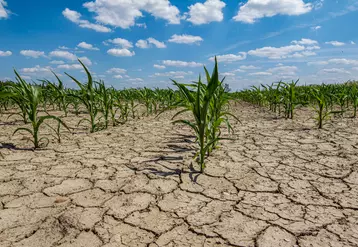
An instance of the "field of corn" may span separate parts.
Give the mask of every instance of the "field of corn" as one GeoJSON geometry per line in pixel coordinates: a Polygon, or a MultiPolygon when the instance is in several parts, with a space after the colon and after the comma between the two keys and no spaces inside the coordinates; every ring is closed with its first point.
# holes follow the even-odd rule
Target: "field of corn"
{"type": "Polygon", "coordinates": [[[89,80],[82,82],[67,74],[77,85],[77,89],[66,89],[59,76],[55,82],[46,80],[28,83],[16,73],[17,82],[0,82],[0,247],[30,247],[73,246],[78,247],[155,246],[229,246],[254,247],[358,247],[358,84],[352,81],[344,84],[303,86],[297,82],[264,85],[232,93],[220,76],[216,62],[212,75],[205,69],[204,76],[188,85],[173,81],[173,89],[129,89],[117,90],[100,81],[93,81],[91,74],[82,63],[89,80]]]}

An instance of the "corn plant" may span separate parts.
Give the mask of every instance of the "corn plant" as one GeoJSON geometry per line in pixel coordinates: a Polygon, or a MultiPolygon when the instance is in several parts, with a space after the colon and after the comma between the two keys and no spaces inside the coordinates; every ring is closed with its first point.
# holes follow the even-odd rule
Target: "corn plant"
{"type": "Polygon", "coordinates": [[[67,102],[68,94],[66,91],[66,90],[63,83],[57,75],[53,72],[52,72],[56,78],[58,82],[58,85],[49,81],[50,80],[43,80],[43,82],[47,83],[47,85],[51,88],[53,93],[51,98],[54,98],[54,101],[57,102],[59,110],[63,110],[65,114],[66,118],[68,113],[68,108],[69,102],[67,102]]]}
{"type": "Polygon", "coordinates": [[[353,107],[353,116],[351,117],[356,118],[357,114],[358,100],[358,93],[357,84],[355,83],[354,82],[349,93],[349,98],[352,103],[353,107]]]}
{"type": "Polygon", "coordinates": [[[96,91],[92,77],[86,66],[79,60],[78,60],[83,67],[87,75],[88,80],[86,84],[83,84],[80,82],[75,78],[66,73],[66,75],[70,77],[78,86],[80,89],[78,94],[72,94],[71,92],[70,96],[76,98],[82,102],[86,108],[90,117],[89,119],[85,118],[80,120],[78,124],[78,126],[81,122],[86,121],[87,121],[91,124],[90,131],[92,133],[98,130],[99,130],[99,123],[96,122],[96,118],[99,111],[99,107],[97,106],[96,97],[96,91]]]}
{"type": "Polygon", "coordinates": [[[41,91],[40,87],[29,84],[21,78],[19,74],[15,70],[16,77],[18,84],[16,87],[17,93],[16,98],[21,99],[25,107],[26,113],[33,129],[27,128],[23,128],[25,127],[18,128],[14,131],[13,135],[20,131],[24,131],[30,133],[33,139],[32,141],[35,148],[39,148],[48,145],[49,141],[48,137],[43,137],[39,138],[39,131],[41,127],[45,120],[51,119],[55,120],[66,128],[68,128],[61,119],[55,116],[50,115],[44,116],[38,116],[38,110],[41,99],[41,91]]]}
{"type": "Polygon", "coordinates": [[[328,110],[327,105],[327,87],[323,84],[322,86],[318,87],[311,88],[310,92],[313,100],[313,108],[315,111],[317,115],[315,118],[319,129],[322,129],[324,121],[330,118],[332,111],[328,110]]]}
{"type": "Polygon", "coordinates": [[[196,135],[197,141],[199,146],[199,150],[196,156],[198,158],[198,162],[200,166],[200,171],[203,172],[205,168],[205,160],[206,156],[216,145],[220,139],[220,134],[217,130],[227,113],[222,111],[217,112],[213,111],[215,107],[226,102],[222,99],[221,88],[223,85],[222,81],[219,81],[219,77],[217,60],[215,58],[215,66],[211,77],[204,66],[207,80],[207,84],[202,83],[200,75],[198,82],[191,84],[181,84],[173,80],[174,85],[177,87],[183,98],[180,106],[184,107],[184,109],[175,114],[173,118],[185,112],[191,112],[194,119],[193,121],[183,119],[174,121],[173,123],[181,123],[186,125],[193,129],[196,135]],[[223,102],[217,102],[221,100],[223,102]]]}

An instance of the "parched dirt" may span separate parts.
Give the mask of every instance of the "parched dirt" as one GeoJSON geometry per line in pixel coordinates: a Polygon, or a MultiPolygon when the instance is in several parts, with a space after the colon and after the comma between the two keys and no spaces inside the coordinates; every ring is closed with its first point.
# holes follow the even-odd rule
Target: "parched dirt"
{"type": "MultiPolygon", "coordinates": [[[[192,158],[195,153],[195,140],[187,127],[171,125],[170,118],[175,112],[166,112],[158,118],[146,117],[103,131],[91,134],[82,129],[76,129],[74,134],[65,133],[61,144],[57,144],[46,129],[43,133],[52,140],[48,148],[34,151],[26,148],[32,145],[22,134],[12,136],[12,132],[22,124],[1,116],[0,143],[0,247],[42,247],[59,246],[63,247],[170,246],[321,247],[358,247],[358,121],[348,118],[336,119],[323,130],[317,130],[307,110],[300,110],[295,120],[275,119],[273,114],[247,105],[239,105],[233,111],[241,120],[243,124],[234,124],[236,131],[207,161],[207,167],[204,174],[199,174],[194,171],[197,167],[192,158]]],[[[80,118],[72,116],[63,120],[74,127],[80,118]]]]}

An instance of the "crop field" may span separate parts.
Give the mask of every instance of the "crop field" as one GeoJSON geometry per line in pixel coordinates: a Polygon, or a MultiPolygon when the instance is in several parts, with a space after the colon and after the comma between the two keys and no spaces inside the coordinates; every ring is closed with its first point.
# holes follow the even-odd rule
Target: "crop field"
{"type": "Polygon", "coordinates": [[[205,76],[190,84],[182,84],[173,80],[173,89],[132,89],[116,90],[99,81],[94,81],[86,66],[82,65],[87,74],[87,81],[80,81],[69,75],[78,87],[74,89],[65,88],[60,78],[56,81],[44,80],[36,84],[25,81],[17,73],[17,81],[0,83],[0,247],[28,247],[73,246],[78,247],[155,246],[207,246],[279,247],[358,247],[358,122],[356,114],[358,103],[357,82],[341,84],[302,86],[297,82],[263,85],[238,92],[230,92],[224,80],[220,80],[217,62],[212,73],[205,70],[205,76]]]}

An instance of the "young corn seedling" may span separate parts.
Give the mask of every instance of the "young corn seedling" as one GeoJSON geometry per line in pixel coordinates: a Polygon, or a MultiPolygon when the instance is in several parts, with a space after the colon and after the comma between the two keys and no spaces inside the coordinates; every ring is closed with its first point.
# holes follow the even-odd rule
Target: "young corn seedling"
{"type": "Polygon", "coordinates": [[[205,168],[205,159],[207,154],[220,139],[220,132],[211,136],[213,129],[220,125],[222,121],[221,117],[226,113],[221,112],[214,116],[211,114],[215,114],[210,106],[214,102],[222,95],[217,93],[218,88],[222,86],[222,82],[219,81],[219,77],[217,60],[215,58],[215,66],[211,77],[205,67],[205,69],[207,80],[207,84],[202,83],[200,75],[198,82],[193,84],[181,84],[173,80],[174,85],[176,85],[183,98],[180,106],[184,107],[184,109],[175,114],[173,118],[185,112],[191,112],[194,119],[194,121],[186,120],[183,119],[174,121],[173,123],[181,123],[186,125],[193,129],[196,135],[197,141],[199,146],[199,150],[196,156],[198,158],[198,162],[200,166],[200,171],[203,172],[205,168]]]}
{"type": "Polygon", "coordinates": [[[315,111],[317,115],[315,118],[317,122],[318,129],[322,129],[324,121],[330,118],[332,112],[328,110],[327,105],[327,101],[326,96],[327,88],[323,83],[323,85],[317,88],[313,87],[310,92],[314,103],[313,108],[315,111]]]}
{"type": "Polygon", "coordinates": [[[54,101],[57,102],[59,110],[63,110],[65,114],[65,117],[67,117],[68,112],[68,108],[69,102],[67,102],[68,93],[67,93],[63,83],[57,75],[53,72],[52,72],[56,78],[58,82],[58,85],[47,80],[43,80],[43,82],[46,82],[48,86],[52,89],[53,94],[51,98],[54,98],[54,101]]]}
{"type": "Polygon", "coordinates": [[[90,131],[92,133],[98,130],[99,130],[99,125],[96,121],[96,118],[99,111],[96,100],[96,93],[92,77],[86,66],[79,60],[78,60],[83,67],[87,75],[88,81],[85,85],[80,82],[75,78],[66,73],[66,75],[70,77],[78,86],[80,89],[78,94],[70,94],[70,97],[71,96],[78,99],[83,103],[87,110],[90,116],[90,119],[81,119],[78,124],[78,126],[81,122],[86,121],[87,121],[91,124],[90,131]]]}
{"type": "Polygon", "coordinates": [[[31,122],[32,129],[28,128],[18,128],[14,131],[13,135],[20,131],[24,131],[30,133],[33,139],[32,141],[35,148],[43,147],[48,145],[49,139],[46,137],[39,138],[39,131],[41,127],[45,120],[51,119],[55,120],[66,128],[68,128],[61,119],[55,116],[50,115],[44,116],[38,116],[38,110],[41,98],[41,89],[38,87],[27,83],[21,78],[19,74],[15,71],[16,77],[18,84],[17,89],[22,91],[17,95],[21,99],[25,106],[26,112],[26,116],[27,114],[30,124],[31,122]]]}

